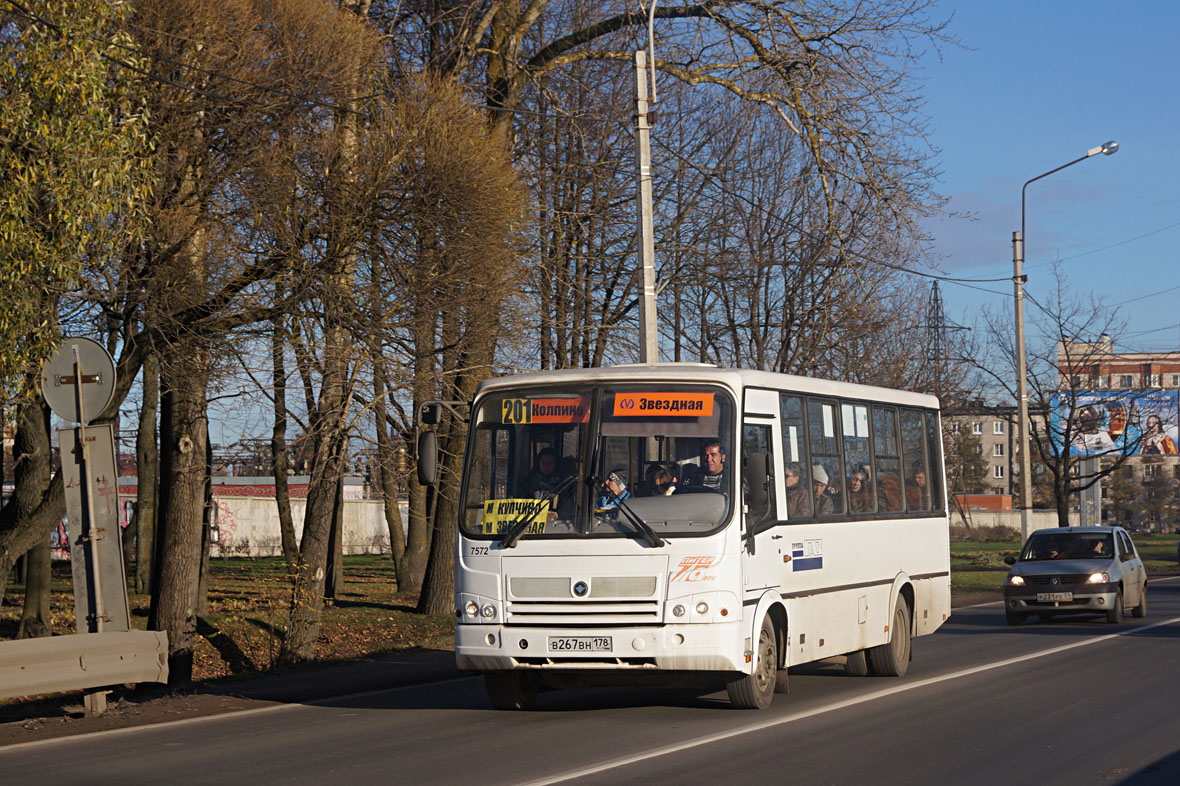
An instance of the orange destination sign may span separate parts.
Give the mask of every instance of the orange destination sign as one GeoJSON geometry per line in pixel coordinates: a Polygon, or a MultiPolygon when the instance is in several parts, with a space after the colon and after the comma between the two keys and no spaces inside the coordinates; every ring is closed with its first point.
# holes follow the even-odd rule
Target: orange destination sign
{"type": "Polygon", "coordinates": [[[553,424],[587,422],[589,417],[589,400],[584,397],[567,397],[561,398],[506,399],[501,402],[501,422],[508,424],[553,424]]]}
{"type": "Polygon", "coordinates": [[[613,416],[670,417],[688,416],[707,417],[713,414],[714,393],[674,392],[640,392],[636,393],[619,393],[615,395],[613,416]]]}

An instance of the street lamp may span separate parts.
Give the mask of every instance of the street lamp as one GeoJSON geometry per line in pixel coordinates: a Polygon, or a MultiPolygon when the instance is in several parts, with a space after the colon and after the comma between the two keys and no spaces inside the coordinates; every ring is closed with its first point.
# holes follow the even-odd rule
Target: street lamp
{"type": "Polygon", "coordinates": [[[1031,459],[1030,452],[1026,354],[1024,334],[1023,301],[1023,285],[1027,278],[1021,273],[1024,259],[1025,215],[1026,191],[1029,185],[1034,182],[1099,154],[1110,155],[1118,151],[1118,143],[1112,140],[1086,151],[1085,155],[1030,179],[1023,184],[1021,199],[1021,231],[1013,233],[1013,248],[1016,348],[1018,415],[1020,435],[1021,507],[1022,540],[1026,540],[1031,532],[1030,513],[1032,504],[1031,481],[1031,459]]]}

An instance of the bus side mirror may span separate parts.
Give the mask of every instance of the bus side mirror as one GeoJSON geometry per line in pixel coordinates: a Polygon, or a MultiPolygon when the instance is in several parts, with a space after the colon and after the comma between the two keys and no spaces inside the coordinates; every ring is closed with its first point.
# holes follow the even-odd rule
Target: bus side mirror
{"type": "Polygon", "coordinates": [[[420,406],[419,415],[419,423],[425,425],[437,425],[441,420],[441,404],[437,402],[426,402],[420,406]]]}
{"type": "Polygon", "coordinates": [[[417,475],[419,484],[426,486],[433,485],[436,479],[437,467],[437,434],[433,431],[423,431],[418,435],[417,456],[417,475]]]}

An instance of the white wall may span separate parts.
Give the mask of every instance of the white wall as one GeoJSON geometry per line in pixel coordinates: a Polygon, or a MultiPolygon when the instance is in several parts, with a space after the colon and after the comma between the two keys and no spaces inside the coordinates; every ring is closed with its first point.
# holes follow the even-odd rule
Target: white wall
{"type": "MultiPolygon", "coordinates": [[[[967,511],[967,519],[971,527],[1007,526],[1020,532],[1022,524],[1020,511],[997,512],[967,511]]],[[[1035,510],[1030,513],[1030,525],[1033,530],[1058,526],[1057,512],[1053,510],[1035,510]]],[[[963,524],[963,516],[957,511],[952,511],[950,518],[952,524],[963,524]]],[[[1069,520],[1071,525],[1076,526],[1080,524],[1079,512],[1071,511],[1069,520]]]]}
{"type": "MultiPolygon", "coordinates": [[[[217,508],[217,528],[210,552],[212,556],[241,556],[256,557],[281,555],[281,540],[276,501],[271,497],[215,497],[217,508]]],[[[379,500],[344,500],[343,550],[345,554],[389,554],[390,550],[388,529],[385,522],[383,502],[379,500]]],[[[304,499],[291,499],[291,506],[296,538],[301,537],[305,505],[304,499]]],[[[401,503],[400,507],[404,531],[408,515],[406,503],[401,503]]]]}

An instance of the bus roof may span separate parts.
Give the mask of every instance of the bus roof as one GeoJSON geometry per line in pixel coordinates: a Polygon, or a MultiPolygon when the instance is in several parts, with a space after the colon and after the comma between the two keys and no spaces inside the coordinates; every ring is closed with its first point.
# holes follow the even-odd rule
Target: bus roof
{"type": "Polygon", "coordinates": [[[664,382],[672,381],[722,384],[737,392],[749,387],[788,390],[811,395],[838,396],[938,409],[938,399],[931,395],[831,380],[760,371],[726,368],[700,363],[656,363],[652,364],[632,364],[586,369],[568,369],[520,373],[488,379],[481,383],[476,395],[525,385],[621,383],[664,382]]]}

